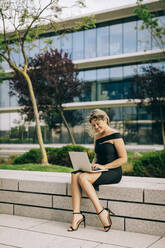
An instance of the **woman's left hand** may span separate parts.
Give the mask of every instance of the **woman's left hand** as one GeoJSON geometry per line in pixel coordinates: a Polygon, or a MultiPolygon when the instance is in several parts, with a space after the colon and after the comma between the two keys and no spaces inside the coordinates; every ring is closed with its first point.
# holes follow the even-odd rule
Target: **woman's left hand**
{"type": "Polygon", "coordinates": [[[99,168],[100,169],[104,169],[106,168],[102,165],[96,163],[92,165],[92,168],[95,169],[99,168]]]}

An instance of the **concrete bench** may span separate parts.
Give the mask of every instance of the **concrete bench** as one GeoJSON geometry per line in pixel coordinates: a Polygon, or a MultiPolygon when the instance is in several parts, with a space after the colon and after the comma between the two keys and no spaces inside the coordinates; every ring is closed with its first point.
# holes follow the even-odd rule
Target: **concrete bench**
{"type": "MultiPolygon", "coordinates": [[[[70,174],[64,173],[37,172],[23,171],[0,170],[0,213],[7,214],[40,218],[70,223],[72,216],[72,203],[70,181],[71,179],[70,174]]],[[[109,207],[116,215],[112,217],[112,228],[115,229],[150,234],[165,236],[165,179],[134,177],[129,177],[123,176],[122,180],[119,184],[100,186],[100,189],[97,193],[104,207],[109,207]]],[[[95,226],[102,226],[95,212],[93,205],[85,194],[83,194],[82,203],[82,208],[87,220],[87,224],[95,226]]]]}

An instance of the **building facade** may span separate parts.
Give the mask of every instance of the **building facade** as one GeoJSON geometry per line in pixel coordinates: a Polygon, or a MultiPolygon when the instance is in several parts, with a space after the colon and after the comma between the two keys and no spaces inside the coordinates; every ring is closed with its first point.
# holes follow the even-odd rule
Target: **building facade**
{"type": "MultiPolygon", "coordinates": [[[[153,65],[165,71],[165,55],[162,49],[158,47],[148,30],[141,30],[141,26],[142,22],[135,16],[134,11],[137,5],[129,5],[121,8],[95,13],[96,23],[96,28],[68,33],[61,37],[52,33],[48,34],[53,42],[49,47],[60,49],[69,53],[76,67],[79,71],[79,78],[88,85],[87,90],[82,92],[81,96],[74,99],[75,102],[64,104],[65,113],[71,127],[77,143],[82,144],[92,143],[93,141],[88,132],[87,117],[90,111],[95,108],[100,108],[104,110],[109,114],[112,126],[120,131],[124,138],[127,144],[162,144],[160,127],[160,123],[146,107],[139,107],[136,102],[127,100],[131,97],[130,87],[134,73],[142,73],[142,67],[150,65],[153,65]]],[[[9,79],[6,79],[0,86],[0,143],[37,143],[34,123],[27,123],[19,113],[19,108],[17,98],[9,96],[9,79]]],[[[71,143],[68,133],[62,123],[58,123],[56,130],[51,130],[42,122],[43,139],[45,143],[71,143]]],[[[27,50],[28,56],[34,56],[42,51],[45,46],[45,42],[49,37],[42,37],[33,43],[30,49],[27,44],[27,50]]],[[[151,1],[147,3],[150,10],[154,11],[161,25],[165,25],[165,18],[160,1],[151,1]]],[[[13,51],[13,58],[17,64],[21,64],[22,60],[21,54],[17,53],[13,51]]],[[[11,70],[5,61],[1,64],[6,71],[11,70]]],[[[71,19],[64,22],[68,25],[79,19],[71,19]]]]}

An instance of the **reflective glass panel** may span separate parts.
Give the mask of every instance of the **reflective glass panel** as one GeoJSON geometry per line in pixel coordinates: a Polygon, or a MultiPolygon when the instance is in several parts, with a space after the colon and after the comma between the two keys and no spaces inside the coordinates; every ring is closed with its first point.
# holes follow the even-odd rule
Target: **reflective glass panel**
{"type": "Polygon", "coordinates": [[[83,88],[82,97],[81,96],[81,101],[95,101],[96,99],[96,70],[88,70],[90,71],[85,71],[84,74],[84,78],[85,82],[82,84],[83,88]]]}
{"type": "Polygon", "coordinates": [[[129,66],[123,66],[123,74],[124,78],[129,77],[131,77],[135,75],[137,71],[137,65],[131,65],[129,66]]]}
{"type": "MultiPolygon", "coordinates": [[[[152,39],[152,49],[161,49],[165,48],[165,33],[163,36],[162,34],[160,38],[153,36],[152,39]]],[[[160,28],[165,27],[165,16],[160,16],[156,18],[154,18],[158,20],[158,24],[160,28]]]]}
{"type": "Polygon", "coordinates": [[[151,64],[141,64],[137,66],[138,70],[138,74],[143,74],[144,73],[143,70],[144,67],[148,67],[149,65],[153,65],[151,64]]]}
{"type": "Polygon", "coordinates": [[[30,57],[36,57],[34,56],[39,54],[39,40],[37,40],[33,41],[30,45],[30,57]]]}
{"type": "Polygon", "coordinates": [[[143,30],[141,30],[142,21],[139,20],[137,23],[137,32],[138,30],[137,37],[137,43],[138,51],[143,51],[152,49],[151,48],[151,35],[149,31],[145,29],[143,30]]]}
{"type": "Polygon", "coordinates": [[[72,35],[70,32],[69,34],[65,34],[62,38],[61,36],[61,48],[63,51],[64,52],[68,53],[70,57],[70,54],[72,58],[72,35]]]}
{"type": "Polygon", "coordinates": [[[136,26],[136,22],[134,21],[132,22],[124,23],[123,26],[123,37],[124,41],[123,39],[124,45],[123,44],[124,52],[125,53],[137,52],[136,51],[136,29],[135,31],[136,26]]]}
{"type": "Polygon", "coordinates": [[[6,80],[1,83],[0,84],[0,107],[9,107],[10,105],[10,100],[8,92],[9,94],[9,82],[6,80]]]}
{"type": "Polygon", "coordinates": [[[120,65],[120,67],[116,67],[110,68],[110,77],[112,81],[117,80],[122,80],[123,76],[123,69],[120,65]]]}
{"type": "MultiPolygon", "coordinates": [[[[27,57],[30,57],[30,44],[26,42],[24,45],[25,52],[27,57]]],[[[24,65],[24,59],[21,49],[20,50],[19,58],[20,60],[19,61],[21,66],[23,67],[24,65]]]]}
{"type": "Polygon", "coordinates": [[[61,43],[61,37],[59,36],[53,36],[52,38],[51,36],[52,43],[51,48],[53,49],[57,49],[59,52],[61,48],[60,41],[61,43]]]}
{"type": "Polygon", "coordinates": [[[96,29],[89,29],[91,30],[86,30],[84,31],[85,39],[85,58],[89,58],[96,57],[96,29]]]}
{"type": "Polygon", "coordinates": [[[97,28],[97,54],[98,58],[100,56],[108,56],[109,54],[109,27],[107,26],[105,27],[97,28]]]}
{"type": "Polygon", "coordinates": [[[159,62],[155,63],[152,63],[152,65],[160,70],[165,71],[165,62],[159,62]]]}
{"type": "Polygon", "coordinates": [[[108,80],[109,78],[109,68],[105,68],[103,69],[98,69],[97,72],[97,79],[98,81],[103,80],[108,80]]]}
{"type": "Polygon", "coordinates": [[[123,71],[122,67],[113,67],[115,68],[110,68],[110,82],[108,87],[109,87],[110,96],[110,100],[121,99],[123,98],[123,92],[122,88],[123,88],[122,82],[123,78],[123,71]]]}
{"type": "Polygon", "coordinates": [[[78,79],[82,81],[84,81],[84,71],[79,71],[78,75],[78,79]]]}
{"type": "Polygon", "coordinates": [[[19,65],[20,55],[19,57],[20,53],[19,55],[20,52],[19,47],[16,46],[16,45],[12,45],[10,46],[12,50],[11,51],[11,58],[14,63],[18,66],[19,66],[19,65]]]}
{"type": "Polygon", "coordinates": [[[82,81],[84,80],[84,71],[80,71],[78,74],[78,79],[82,81]]]}
{"type": "Polygon", "coordinates": [[[132,95],[130,90],[130,86],[132,81],[132,77],[137,73],[137,66],[135,65],[132,65],[128,66],[124,66],[123,69],[123,99],[126,99],[131,97],[132,95]]]}
{"type": "Polygon", "coordinates": [[[85,76],[84,74],[85,78],[85,81],[96,81],[96,70],[87,70],[89,71],[85,71],[85,76]]]}
{"type": "Polygon", "coordinates": [[[52,45],[50,41],[52,39],[48,37],[44,37],[46,38],[40,38],[39,41],[39,53],[43,53],[45,51],[50,49],[52,45]]]}
{"type": "Polygon", "coordinates": [[[113,55],[122,54],[122,24],[117,24],[115,25],[111,25],[110,28],[110,55],[113,55]]]}
{"type": "Polygon", "coordinates": [[[84,58],[84,32],[82,31],[78,32],[74,32],[73,35],[73,60],[80,59],[84,58]]]}
{"type": "MultiPolygon", "coordinates": [[[[7,61],[5,59],[1,64],[2,69],[5,70],[10,70],[11,69],[7,61]]],[[[0,69],[1,69],[1,68],[0,67],[0,69]]]]}
{"type": "Polygon", "coordinates": [[[107,83],[102,83],[101,85],[101,89],[100,89],[102,96],[103,94],[102,98],[104,95],[104,100],[113,100],[122,99],[123,97],[122,83],[121,81],[111,82],[111,81],[107,83]]]}
{"type": "Polygon", "coordinates": [[[108,83],[109,81],[109,68],[105,69],[98,69],[97,72],[97,100],[109,100],[109,93],[106,89],[105,83],[108,83]],[[104,88],[103,86],[104,83],[104,88]]]}
{"type": "Polygon", "coordinates": [[[8,113],[1,113],[0,116],[0,134],[1,138],[4,134],[4,137],[7,133],[5,132],[10,130],[10,114],[8,113]]]}

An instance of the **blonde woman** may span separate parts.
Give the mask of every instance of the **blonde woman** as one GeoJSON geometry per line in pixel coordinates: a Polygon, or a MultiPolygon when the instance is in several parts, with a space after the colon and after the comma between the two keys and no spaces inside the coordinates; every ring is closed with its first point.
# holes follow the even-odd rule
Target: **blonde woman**
{"type": "Polygon", "coordinates": [[[95,156],[92,162],[91,166],[96,169],[108,169],[108,171],[99,172],[91,173],[79,171],[74,171],[72,174],[71,186],[72,190],[72,199],[73,213],[72,224],[68,231],[76,231],[81,223],[83,222],[85,228],[85,216],[81,213],[80,208],[80,202],[83,190],[92,202],[96,210],[98,216],[104,227],[104,231],[106,232],[110,230],[112,223],[110,216],[111,211],[103,207],[100,202],[97,195],[96,190],[98,190],[99,185],[112,184],[120,182],[122,175],[122,171],[121,167],[127,160],[127,155],[124,143],[120,133],[110,127],[110,121],[108,115],[103,111],[99,109],[93,110],[88,118],[90,124],[94,132],[94,140],[95,156]]]}

